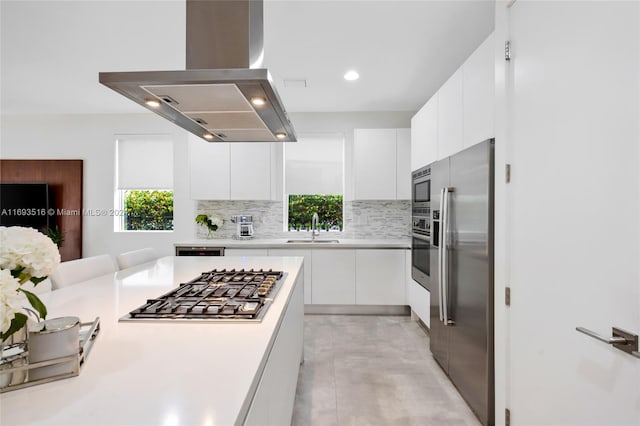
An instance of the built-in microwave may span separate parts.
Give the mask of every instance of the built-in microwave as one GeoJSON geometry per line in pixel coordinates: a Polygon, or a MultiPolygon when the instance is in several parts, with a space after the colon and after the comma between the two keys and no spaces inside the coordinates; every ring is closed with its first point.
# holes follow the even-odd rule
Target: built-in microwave
{"type": "Polygon", "coordinates": [[[431,182],[431,166],[426,166],[412,172],[412,206],[414,207],[418,205],[425,205],[430,202],[431,182]]]}
{"type": "Polygon", "coordinates": [[[416,170],[412,174],[412,278],[427,290],[430,290],[430,255],[431,217],[430,201],[431,181],[431,167],[427,166],[416,170]]]}

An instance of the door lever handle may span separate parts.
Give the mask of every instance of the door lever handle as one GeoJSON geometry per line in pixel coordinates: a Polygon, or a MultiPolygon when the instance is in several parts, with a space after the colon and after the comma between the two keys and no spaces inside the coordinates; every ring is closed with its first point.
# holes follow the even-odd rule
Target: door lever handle
{"type": "Polygon", "coordinates": [[[576,330],[600,341],[609,344],[613,344],[617,343],[626,344],[628,340],[623,337],[611,337],[609,338],[587,329],[583,327],[576,327],[576,330]]]}
{"type": "Polygon", "coordinates": [[[638,335],[612,326],[612,337],[606,337],[583,327],[576,327],[577,331],[587,335],[599,341],[612,345],[617,349],[621,350],[637,358],[640,358],[640,352],[638,352],[638,335]]]}

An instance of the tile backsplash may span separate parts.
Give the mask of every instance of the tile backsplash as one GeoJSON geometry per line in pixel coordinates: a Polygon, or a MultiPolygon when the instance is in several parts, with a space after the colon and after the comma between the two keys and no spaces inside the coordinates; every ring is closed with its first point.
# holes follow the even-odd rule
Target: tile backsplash
{"type": "MultiPolygon", "coordinates": [[[[340,232],[331,232],[332,237],[355,239],[373,238],[378,239],[390,239],[403,238],[410,235],[411,205],[411,200],[391,200],[385,201],[368,200],[364,201],[345,201],[344,222],[344,230],[340,232]]],[[[225,223],[213,234],[213,238],[227,239],[235,236],[236,226],[230,219],[232,215],[252,215],[254,222],[254,239],[289,238],[297,232],[283,232],[283,221],[285,204],[281,201],[256,201],[206,200],[197,202],[195,214],[214,214],[223,218],[225,223]]],[[[206,229],[194,223],[197,238],[208,238],[206,229]]],[[[299,233],[306,235],[306,230],[299,233]]],[[[326,234],[323,230],[321,237],[326,234]]]]}

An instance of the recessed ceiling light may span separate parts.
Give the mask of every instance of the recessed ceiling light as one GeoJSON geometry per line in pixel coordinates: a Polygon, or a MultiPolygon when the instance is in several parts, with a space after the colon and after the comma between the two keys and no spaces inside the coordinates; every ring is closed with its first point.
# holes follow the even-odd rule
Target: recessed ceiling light
{"type": "Polygon", "coordinates": [[[146,105],[153,108],[157,108],[160,106],[160,102],[157,100],[153,99],[149,99],[145,101],[145,103],[146,105]]]}
{"type": "Polygon", "coordinates": [[[350,70],[344,75],[344,79],[350,81],[354,81],[358,79],[359,77],[359,73],[354,70],[350,70]]]}
{"type": "Polygon", "coordinates": [[[283,132],[279,132],[274,135],[279,139],[282,140],[286,138],[287,134],[283,132]]]}
{"type": "Polygon", "coordinates": [[[252,97],[251,100],[252,104],[256,106],[262,106],[266,104],[266,99],[262,97],[252,97]]]}
{"type": "Polygon", "coordinates": [[[213,140],[214,136],[208,133],[206,133],[202,136],[206,139],[209,140],[213,140]]]}

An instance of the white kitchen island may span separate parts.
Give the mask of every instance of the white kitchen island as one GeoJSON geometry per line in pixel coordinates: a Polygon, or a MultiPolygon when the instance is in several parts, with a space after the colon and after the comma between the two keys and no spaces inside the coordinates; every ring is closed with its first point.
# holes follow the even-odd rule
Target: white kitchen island
{"type": "Polygon", "coordinates": [[[166,257],[159,260],[54,291],[41,297],[50,312],[48,318],[77,315],[83,321],[91,321],[98,315],[101,320],[101,330],[79,376],[0,394],[0,425],[189,425],[290,424],[298,373],[302,355],[303,311],[302,257],[166,257]],[[214,268],[249,268],[281,270],[288,274],[261,322],[241,323],[167,322],[118,322],[119,318],[141,305],[149,298],[160,296],[178,285],[214,268]]]}

